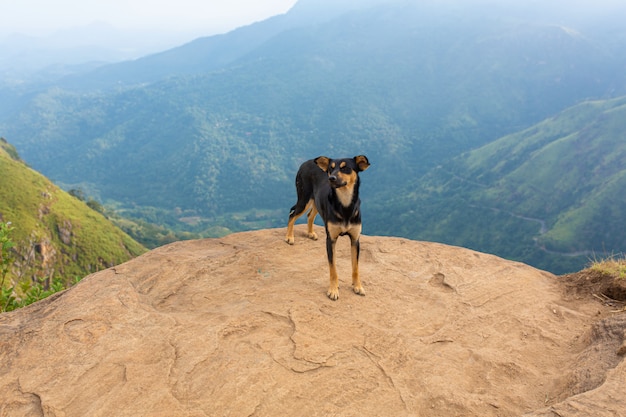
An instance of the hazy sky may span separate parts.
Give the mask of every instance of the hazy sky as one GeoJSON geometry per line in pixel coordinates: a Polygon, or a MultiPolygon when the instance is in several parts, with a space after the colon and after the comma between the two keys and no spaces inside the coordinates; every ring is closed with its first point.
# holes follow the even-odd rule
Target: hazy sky
{"type": "Polygon", "coordinates": [[[195,31],[201,29],[210,32],[222,32],[275,15],[286,12],[295,4],[297,0],[0,0],[0,35],[14,32],[32,35],[46,35],[58,29],[87,25],[96,21],[106,22],[120,29],[151,30],[157,29],[166,32],[195,31]]]}
{"type": "MultiPolygon", "coordinates": [[[[288,11],[298,0],[0,0],[0,36],[15,32],[31,35],[46,35],[60,29],[87,25],[98,21],[108,23],[121,30],[173,32],[201,32],[207,34],[223,32],[288,11]]],[[[466,0],[498,4],[535,3],[547,5],[554,4],[563,6],[565,10],[573,8],[591,11],[622,4],[625,0],[466,0]]],[[[447,0],[435,0],[442,3],[447,0]]]]}

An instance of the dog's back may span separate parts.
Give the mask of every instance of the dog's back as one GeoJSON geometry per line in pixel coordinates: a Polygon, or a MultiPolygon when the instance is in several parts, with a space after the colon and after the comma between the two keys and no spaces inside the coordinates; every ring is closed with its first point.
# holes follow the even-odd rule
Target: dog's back
{"type": "Polygon", "coordinates": [[[301,165],[297,173],[295,182],[297,194],[297,202],[290,210],[290,214],[295,213],[301,213],[305,211],[310,202],[314,200],[316,190],[325,186],[326,184],[329,189],[328,182],[328,176],[315,162],[315,160],[308,160],[301,165]]]}

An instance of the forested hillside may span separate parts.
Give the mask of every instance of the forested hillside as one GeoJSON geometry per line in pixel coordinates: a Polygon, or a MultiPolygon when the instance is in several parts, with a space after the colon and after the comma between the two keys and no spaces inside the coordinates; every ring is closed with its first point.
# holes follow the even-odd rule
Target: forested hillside
{"type": "Polygon", "coordinates": [[[11,228],[8,238],[15,244],[8,252],[10,259],[5,259],[10,267],[3,283],[0,311],[4,311],[8,304],[5,289],[11,287],[15,290],[10,296],[20,298],[33,286],[49,289],[55,284],[58,289],[72,284],[90,273],[122,263],[144,252],[144,248],[115,226],[100,213],[92,209],[84,202],[65,192],[21,161],[15,149],[0,137],[0,221],[11,228]]]}
{"type": "MultiPolygon", "coordinates": [[[[73,77],[44,90],[23,92],[14,106],[0,113],[0,129],[31,165],[66,188],[78,188],[129,215],[149,217],[158,222],[184,220],[171,226],[206,232],[205,228],[220,226],[229,230],[282,225],[295,198],[293,178],[300,162],[319,155],[340,156],[367,154],[373,166],[363,176],[363,197],[371,204],[366,214],[375,220],[364,231],[412,237],[429,237],[464,243],[471,234],[473,247],[520,259],[535,258],[519,251],[532,245],[539,224],[523,221],[516,227],[530,243],[509,250],[511,232],[504,223],[481,224],[479,229],[490,228],[494,233],[480,238],[474,232],[477,224],[456,224],[454,237],[434,229],[428,233],[394,221],[384,222],[393,208],[386,205],[389,197],[405,193],[409,183],[418,194],[422,176],[462,154],[524,130],[586,99],[607,99],[626,94],[626,30],[620,22],[623,9],[586,19],[572,12],[555,11],[548,5],[504,7],[461,2],[341,2],[335,7],[329,2],[300,1],[289,13],[216,37],[204,38],[164,53],[73,77]]],[[[558,250],[596,250],[594,245],[562,246],[564,228],[542,234],[540,244],[558,250]]],[[[550,221],[557,211],[545,215],[527,211],[502,207],[520,216],[550,221]]],[[[420,222],[435,227],[442,220],[434,210],[431,217],[420,216],[420,222]]],[[[506,150],[497,154],[504,161],[511,157],[506,150]]]]}
{"type": "Polygon", "coordinates": [[[519,133],[509,135],[439,166],[424,176],[407,184],[402,191],[393,190],[383,199],[375,202],[374,214],[386,209],[388,216],[383,219],[375,216],[370,220],[368,230],[374,233],[387,234],[389,229],[417,239],[433,240],[483,250],[559,272],[575,270],[591,260],[626,252],[626,236],[621,225],[626,224],[626,121],[626,96],[612,100],[584,102],[519,133]]]}

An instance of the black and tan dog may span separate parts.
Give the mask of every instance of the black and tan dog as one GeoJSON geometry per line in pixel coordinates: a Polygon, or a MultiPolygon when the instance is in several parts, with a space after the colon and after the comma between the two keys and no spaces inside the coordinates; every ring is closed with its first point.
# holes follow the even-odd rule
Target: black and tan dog
{"type": "Polygon", "coordinates": [[[358,173],[367,169],[370,165],[367,157],[361,155],[353,158],[333,159],[323,156],[304,162],[301,166],[296,177],[297,203],[291,208],[287,228],[286,243],[294,244],[294,223],[308,208],[310,210],[307,216],[308,224],[308,237],[315,240],[317,236],[313,229],[313,224],[315,217],[319,212],[324,222],[326,233],[326,244],[328,260],[330,271],[330,286],[327,294],[330,299],[337,300],[339,295],[338,290],[338,279],[335,260],[335,245],[339,236],[348,235],[351,240],[352,282],[353,290],[356,294],[365,295],[359,276],[358,264],[360,249],[359,239],[362,227],[361,222],[359,191],[359,178],[358,173]]]}

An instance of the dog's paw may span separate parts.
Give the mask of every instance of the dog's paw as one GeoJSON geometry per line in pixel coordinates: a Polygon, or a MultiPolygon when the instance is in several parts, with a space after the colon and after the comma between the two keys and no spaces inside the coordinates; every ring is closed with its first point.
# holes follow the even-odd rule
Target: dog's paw
{"type": "Polygon", "coordinates": [[[293,245],[295,241],[294,237],[292,236],[288,236],[285,238],[285,242],[291,245],[293,245]]]}
{"type": "Polygon", "coordinates": [[[308,238],[312,239],[313,240],[318,240],[318,237],[316,233],[314,232],[310,232],[312,233],[307,233],[308,238]]]}
{"type": "Polygon", "coordinates": [[[353,287],[353,289],[354,293],[363,296],[365,296],[365,292],[363,287],[361,286],[355,286],[357,287],[353,287]]]}
{"type": "Polygon", "coordinates": [[[336,301],[339,297],[339,293],[338,288],[331,288],[327,291],[327,295],[331,300],[336,301]]]}

